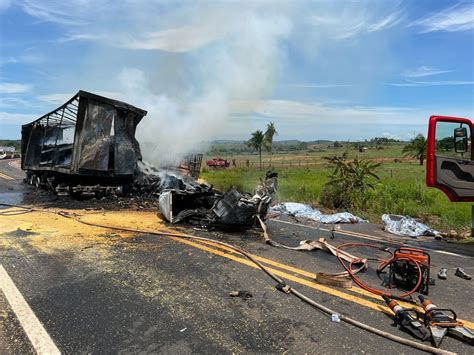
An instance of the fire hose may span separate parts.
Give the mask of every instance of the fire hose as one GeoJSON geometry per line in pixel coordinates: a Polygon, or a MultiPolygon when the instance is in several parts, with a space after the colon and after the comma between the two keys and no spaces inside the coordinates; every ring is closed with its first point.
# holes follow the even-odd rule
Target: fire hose
{"type": "MultiPolygon", "coordinates": [[[[209,238],[202,237],[181,233],[174,233],[162,231],[152,231],[106,225],[84,221],[74,216],[61,211],[49,211],[45,209],[32,208],[10,204],[0,203],[0,205],[16,208],[24,209],[30,211],[44,212],[56,214],[73,220],[84,225],[133,233],[147,234],[159,236],[173,237],[187,239],[191,239],[214,243],[228,248],[242,255],[251,261],[277,283],[277,288],[285,293],[292,294],[301,300],[311,305],[317,309],[327,314],[331,315],[337,312],[313,300],[297,290],[286,284],[284,280],[280,278],[273,273],[265,266],[244,250],[229,244],[209,238]]],[[[354,326],[398,343],[420,350],[436,354],[455,354],[448,351],[439,349],[397,336],[366,324],[344,315],[339,315],[340,319],[345,322],[354,326]]]]}
{"type": "Polygon", "coordinates": [[[391,294],[371,287],[362,281],[355,273],[355,271],[352,266],[357,260],[348,262],[350,264],[346,264],[341,255],[342,251],[348,248],[357,247],[366,247],[375,248],[380,250],[380,247],[365,243],[347,243],[341,245],[336,248],[336,255],[344,268],[349,274],[355,283],[360,287],[372,293],[382,296],[386,296],[392,298],[404,299],[419,289],[423,279],[423,272],[419,261],[409,256],[402,256],[404,257],[396,256],[390,252],[392,256],[390,259],[380,259],[378,270],[382,270],[397,261],[402,260],[406,260],[412,263],[416,266],[418,273],[418,278],[414,287],[407,292],[397,296],[391,294]]]}

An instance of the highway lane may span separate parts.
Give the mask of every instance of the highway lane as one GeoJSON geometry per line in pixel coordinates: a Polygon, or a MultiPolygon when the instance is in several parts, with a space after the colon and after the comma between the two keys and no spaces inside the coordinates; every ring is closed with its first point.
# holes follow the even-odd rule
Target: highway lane
{"type": "MultiPolygon", "coordinates": [[[[329,318],[296,299],[277,290],[270,279],[239,256],[212,244],[190,243],[146,234],[133,234],[107,229],[87,227],[53,214],[40,212],[21,214],[18,210],[9,209],[10,216],[0,215],[0,261],[48,333],[62,352],[222,352],[352,352],[385,353],[414,352],[410,349],[341,323],[333,323],[329,318]],[[240,289],[249,290],[254,296],[247,300],[229,297],[229,292],[240,289]]],[[[381,300],[358,289],[346,290],[322,287],[311,280],[316,271],[328,272],[339,271],[340,266],[333,256],[320,252],[297,252],[271,247],[263,243],[259,232],[229,233],[196,231],[186,227],[178,227],[178,231],[198,234],[235,244],[258,256],[295,286],[318,301],[343,313],[400,336],[410,337],[392,326],[381,300]]],[[[474,309],[464,306],[470,302],[473,283],[453,277],[454,267],[461,265],[473,274],[473,258],[433,253],[433,270],[443,266],[450,268],[450,277],[445,281],[438,280],[431,292],[434,301],[441,306],[455,307],[462,319],[474,321],[474,309]]],[[[90,202],[74,202],[74,209],[68,209],[85,219],[110,225],[127,226],[149,230],[177,230],[158,218],[155,211],[117,210],[113,202],[101,204],[105,211],[84,211],[90,202]]],[[[269,221],[269,230],[275,240],[295,245],[301,240],[330,236],[329,232],[288,221],[269,221]]],[[[468,354],[472,348],[451,339],[445,339],[444,348],[468,354]]],[[[50,197],[46,206],[53,210],[67,210],[68,202],[50,197]]],[[[361,240],[360,236],[338,233],[332,242],[336,244],[361,240]]],[[[16,341],[26,348],[30,346],[24,334],[8,330],[9,334],[19,334],[16,341]]],[[[363,277],[377,287],[381,283],[370,270],[363,277]]],[[[407,241],[398,237],[384,236],[387,246],[407,241]]],[[[30,187],[19,183],[17,192],[31,194],[30,187]]],[[[1,170],[5,175],[13,172],[1,170]]],[[[384,241],[368,241],[380,244],[384,241]]]]}

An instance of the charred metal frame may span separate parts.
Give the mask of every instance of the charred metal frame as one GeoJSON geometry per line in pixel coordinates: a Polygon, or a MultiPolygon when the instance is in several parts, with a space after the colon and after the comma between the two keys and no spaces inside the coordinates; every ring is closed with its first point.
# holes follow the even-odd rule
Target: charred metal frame
{"type": "Polygon", "coordinates": [[[133,175],[136,161],[141,158],[138,142],[134,138],[136,126],[148,112],[125,103],[80,90],[76,95],[61,106],[30,123],[22,126],[22,144],[21,148],[22,158],[21,163],[22,169],[35,172],[53,172],[78,175],[110,177],[133,175]]]}

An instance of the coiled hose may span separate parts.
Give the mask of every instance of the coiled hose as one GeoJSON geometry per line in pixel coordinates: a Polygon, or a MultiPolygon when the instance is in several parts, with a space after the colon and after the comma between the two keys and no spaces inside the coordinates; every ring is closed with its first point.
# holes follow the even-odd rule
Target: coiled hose
{"type": "MultiPolygon", "coordinates": [[[[0,205],[23,209],[30,211],[53,213],[86,225],[125,232],[180,238],[198,240],[218,244],[233,250],[247,258],[256,265],[271,278],[278,283],[278,289],[283,290],[284,292],[292,294],[301,300],[311,305],[317,309],[327,314],[331,315],[337,312],[317,302],[300,292],[286,284],[281,278],[271,272],[270,270],[244,250],[229,244],[209,238],[195,236],[188,234],[159,231],[150,231],[130,228],[111,226],[88,222],[81,219],[60,211],[49,211],[45,209],[30,208],[11,204],[0,203],[0,205]]],[[[346,316],[340,314],[340,319],[345,322],[354,326],[393,341],[416,349],[435,354],[456,354],[451,352],[403,338],[373,327],[346,316]]]]}
{"type": "Polygon", "coordinates": [[[353,264],[357,264],[360,260],[360,259],[353,261],[348,264],[347,265],[341,257],[339,253],[343,250],[354,247],[367,247],[379,249],[381,248],[377,246],[365,243],[347,243],[341,245],[336,248],[336,255],[344,268],[349,274],[355,283],[360,287],[372,293],[382,296],[386,296],[392,298],[403,299],[408,296],[417,291],[421,284],[423,279],[423,272],[420,263],[415,259],[409,256],[397,257],[395,258],[391,252],[392,258],[386,260],[382,259],[380,260],[379,271],[398,260],[406,260],[412,262],[416,266],[418,273],[418,278],[416,284],[413,289],[407,292],[397,296],[371,287],[364,283],[355,273],[355,271],[352,267],[353,264]]]}

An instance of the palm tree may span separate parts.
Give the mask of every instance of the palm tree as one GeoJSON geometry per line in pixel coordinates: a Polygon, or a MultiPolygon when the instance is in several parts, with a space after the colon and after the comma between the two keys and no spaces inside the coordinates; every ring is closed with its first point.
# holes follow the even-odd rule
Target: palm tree
{"type": "Polygon", "coordinates": [[[408,156],[419,159],[420,165],[423,165],[424,160],[426,157],[426,153],[427,141],[425,137],[421,134],[419,134],[411,140],[409,144],[404,147],[402,152],[404,156],[408,156]]]}
{"type": "Polygon", "coordinates": [[[272,151],[273,137],[278,134],[278,133],[273,122],[271,122],[267,124],[267,128],[264,134],[265,147],[270,153],[270,167],[272,164],[272,151]]]}
{"type": "Polygon", "coordinates": [[[251,139],[247,142],[248,146],[253,148],[258,151],[259,155],[260,169],[262,168],[262,148],[264,144],[265,140],[265,136],[263,132],[260,130],[258,130],[254,132],[253,131],[251,139]]]}

